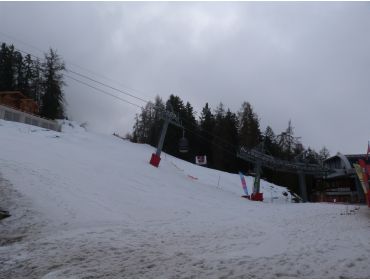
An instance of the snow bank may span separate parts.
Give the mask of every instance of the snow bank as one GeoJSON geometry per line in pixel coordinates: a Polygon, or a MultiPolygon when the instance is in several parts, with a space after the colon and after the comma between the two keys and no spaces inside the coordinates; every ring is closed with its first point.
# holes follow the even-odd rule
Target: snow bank
{"type": "MultiPolygon", "coordinates": [[[[368,278],[370,274],[368,266],[369,213],[367,208],[344,205],[288,203],[283,195],[285,188],[262,182],[262,189],[265,199],[264,203],[249,201],[240,197],[243,193],[239,176],[194,165],[163,154],[159,169],[148,164],[153,148],[147,145],[134,144],[116,137],[91,133],[71,122],[65,122],[60,133],[22,124],[0,120],[0,127],[0,195],[0,206],[11,212],[11,217],[0,221],[0,278],[85,278],[89,277],[98,278],[268,278],[368,278]]],[[[252,185],[252,178],[246,177],[249,190],[252,185]]]]}

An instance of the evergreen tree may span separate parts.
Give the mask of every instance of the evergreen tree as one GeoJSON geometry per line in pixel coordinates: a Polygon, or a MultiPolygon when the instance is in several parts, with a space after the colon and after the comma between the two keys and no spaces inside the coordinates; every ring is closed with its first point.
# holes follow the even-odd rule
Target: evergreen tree
{"type": "Polygon", "coordinates": [[[14,71],[15,77],[15,89],[19,91],[20,91],[27,96],[28,96],[26,92],[25,91],[26,87],[25,74],[25,66],[23,61],[23,57],[21,53],[17,51],[16,50],[13,54],[14,71]]]}
{"type": "Polygon", "coordinates": [[[165,106],[162,99],[157,95],[155,98],[154,105],[152,109],[152,121],[150,129],[150,135],[149,144],[156,147],[158,144],[162,128],[163,122],[162,118],[162,114],[165,110],[165,106]]]}
{"type": "Polygon", "coordinates": [[[265,152],[273,156],[277,156],[279,153],[279,148],[276,142],[276,137],[274,132],[270,126],[267,126],[263,136],[264,146],[265,152]]]}
{"type": "Polygon", "coordinates": [[[15,77],[14,52],[14,45],[8,46],[4,43],[2,43],[0,51],[0,91],[11,91],[15,90],[15,84],[16,86],[15,77]]]}
{"type": "Polygon", "coordinates": [[[199,155],[206,155],[207,157],[207,165],[211,167],[213,166],[212,146],[211,144],[213,141],[213,134],[215,123],[215,119],[207,102],[204,107],[200,116],[199,123],[199,136],[200,134],[199,141],[199,155]]]}
{"type": "Polygon", "coordinates": [[[132,142],[136,143],[140,143],[140,120],[140,116],[139,114],[135,114],[133,129],[131,140],[132,142]]]}
{"type": "Polygon", "coordinates": [[[302,144],[298,139],[294,147],[293,151],[293,155],[296,157],[303,153],[305,150],[304,146],[302,144]]]}
{"type": "Polygon", "coordinates": [[[237,161],[236,158],[236,149],[238,140],[237,119],[236,115],[228,109],[225,113],[224,105],[220,103],[215,112],[215,121],[213,133],[214,135],[212,146],[212,154],[214,167],[217,169],[226,171],[231,172],[236,172],[237,161]]]}
{"type": "MultiPolygon", "coordinates": [[[[187,155],[179,152],[178,145],[179,141],[182,137],[183,132],[181,128],[170,124],[168,127],[164,144],[163,149],[166,152],[174,156],[178,157],[182,159],[186,159],[187,155]]],[[[173,111],[180,118],[178,119],[182,119],[186,116],[185,108],[184,104],[180,97],[174,95],[172,93],[166,103],[166,110],[173,111]]]]}
{"type": "Polygon", "coordinates": [[[189,150],[185,155],[184,153],[184,159],[185,159],[191,162],[195,162],[195,156],[198,155],[199,151],[199,127],[194,115],[194,110],[192,106],[189,102],[187,102],[184,109],[184,115],[181,120],[185,130],[184,131],[184,137],[188,140],[189,150]]]}
{"type": "Polygon", "coordinates": [[[321,165],[323,162],[324,161],[328,158],[330,157],[330,153],[328,149],[325,146],[319,151],[318,156],[318,160],[321,165]]]}
{"type": "Polygon", "coordinates": [[[34,63],[31,58],[31,57],[28,53],[24,58],[22,65],[23,68],[22,73],[23,74],[22,87],[21,91],[27,96],[35,100],[36,102],[36,95],[34,91],[32,89],[32,84],[36,78],[35,71],[34,67],[35,67],[34,63]]]}
{"type": "Polygon", "coordinates": [[[296,156],[300,154],[304,150],[302,145],[300,142],[298,137],[294,137],[294,128],[292,125],[291,120],[289,120],[288,126],[286,130],[279,135],[277,137],[277,142],[279,146],[280,151],[278,152],[280,153],[279,157],[284,159],[291,160],[296,156]]]}
{"type": "Polygon", "coordinates": [[[237,172],[237,158],[236,158],[238,143],[238,119],[235,113],[233,113],[228,109],[225,116],[224,121],[224,125],[225,131],[224,138],[228,143],[228,145],[225,145],[225,150],[223,153],[224,156],[223,161],[223,170],[230,172],[237,172]]]}
{"type": "Polygon", "coordinates": [[[318,164],[319,162],[319,156],[315,150],[310,148],[309,146],[305,153],[305,160],[307,163],[314,164],[318,164]]]}
{"type": "MultiPolygon", "coordinates": [[[[24,58],[20,52],[16,51],[13,45],[8,46],[3,42],[0,48],[0,91],[13,91],[17,90],[36,101],[40,105],[42,100],[41,100],[46,87],[47,81],[45,77],[45,69],[43,69],[43,78],[41,75],[41,62],[37,59],[32,61],[31,55],[27,54],[24,58]]],[[[62,78],[58,69],[56,77],[57,80],[62,78]]],[[[64,85],[62,81],[58,86],[64,85]]],[[[45,66],[46,62],[42,65],[45,66]]],[[[55,67],[56,70],[59,67],[55,67]]],[[[43,111],[46,111],[45,107],[43,111]]]]}
{"type": "Polygon", "coordinates": [[[38,58],[35,60],[30,61],[30,72],[31,70],[30,76],[27,76],[30,74],[27,74],[29,70],[28,68],[27,55],[26,57],[26,77],[31,77],[29,81],[30,91],[30,97],[34,99],[39,105],[40,106],[42,102],[43,91],[42,93],[43,86],[41,66],[41,64],[38,58]]]}
{"type": "Polygon", "coordinates": [[[155,113],[154,106],[152,102],[148,102],[144,108],[142,108],[141,113],[135,117],[135,121],[133,137],[138,143],[145,143],[150,144],[152,139],[153,130],[154,124],[154,119],[155,113]]]}
{"type": "Polygon", "coordinates": [[[44,92],[42,99],[42,106],[41,115],[47,118],[53,119],[60,118],[64,118],[64,95],[62,89],[62,87],[64,84],[62,71],[66,69],[64,63],[59,56],[54,50],[50,49],[48,54],[45,54],[45,61],[42,65],[43,84],[44,92]]]}
{"type": "Polygon", "coordinates": [[[187,102],[184,109],[184,117],[183,115],[184,122],[184,126],[188,127],[191,130],[195,130],[197,127],[197,123],[194,114],[194,110],[192,106],[189,102],[187,102]]]}
{"type": "Polygon", "coordinates": [[[225,111],[223,103],[220,103],[216,109],[215,112],[215,119],[214,128],[213,132],[214,136],[212,144],[212,155],[214,167],[217,169],[222,169],[223,165],[222,163],[223,159],[224,147],[224,141],[222,141],[224,134],[224,125],[223,120],[225,115],[225,111]]]}
{"type": "Polygon", "coordinates": [[[240,146],[243,146],[250,149],[256,146],[260,143],[262,137],[261,136],[258,117],[256,113],[255,114],[252,107],[249,102],[243,102],[241,109],[238,114],[239,118],[239,142],[240,146]]]}

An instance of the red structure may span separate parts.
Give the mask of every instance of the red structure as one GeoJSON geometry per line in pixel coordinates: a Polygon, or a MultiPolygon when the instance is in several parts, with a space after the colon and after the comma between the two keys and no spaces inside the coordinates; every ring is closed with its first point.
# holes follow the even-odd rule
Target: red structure
{"type": "Polygon", "coordinates": [[[160,156],[156,155],[158,154],[152,153],[152,158],[151,156],[150,164],[156,167],[158,167],[161,159],[160,156]]]}
{"type": "Polygon", "coordinates": [[[257,201],[261,201],[262,203],[263,199],[263,193],[258,192],[256,193],[252,193],[250,197],[250,200],[257,201]]]}
{"type": "Polygon", "coordinates": [[[253,194],[253,193],[250,195],[245,195],[241,196],[241,197],[254,201],[261,201],[262,203],[263,199],[263,193],[259,193],[253,194]]]}

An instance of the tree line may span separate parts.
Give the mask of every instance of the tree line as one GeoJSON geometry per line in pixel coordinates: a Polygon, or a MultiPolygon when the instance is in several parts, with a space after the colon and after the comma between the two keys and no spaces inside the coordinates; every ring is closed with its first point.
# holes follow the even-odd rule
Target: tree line
{"type": "Polygon", "coordinates": [[[48,52],[44,54],[44,58],[41,60],[38,58],[34,58],[29,54],[24,55],[13,46],[2,42],[0,49],[0,91],[20,91],[26,96],[34,100],[39,106],[41,116],[52,119],[63,118],[65,113],[64,105],[65,103],[63,89],[64,84],[63,79],[63,70],[65,70],[65,64],[55,50],[50,48],[48,52]]]}
{"type": "MultiPolygon", "coordinates": [[[[320,164],[330,155],[328,150],[325,146],[318,152],[309,147],[305,148],[299,137],[295,137],[293,124],[289,121],[286,128],[277,135],[269,125],[263,132],[260,126],[260,119],[249,102],[243,102],[238,112],[233,112],[221,102],[214,110],[206,103],[197,117],[191,104],[182,100],[179,96],[171,95],[165,103],[160,96],[156,96],[154,102],[148,102],[141,112],[135,116],[135,121],[132,134],[129,136],[132,142],[145,143],[156,147],[159,139],[163,122],[160,114],[161,110],[170,110],[169,103],[179,116],[185,129],[185,135],[189,143],[189,152],[185,154],[178,151],[178,141],[183,135],[183,130],[173,125],[169,125],[163,147],[163,151],[177,157],[194,163],[196,155],[207,155],[207,167],[234,173],[241,171],[246,173],[254,171],[252,165],[240,159],[236,156],[240,146],[248,149],[257,148],[274,157],[286,160],[303,160],[308,163],[320,164]]],[[[289,185],[294,188],[298,186],[295,174],[283,174],[263,169],[263,177],[278,184],[289,185]]]]}

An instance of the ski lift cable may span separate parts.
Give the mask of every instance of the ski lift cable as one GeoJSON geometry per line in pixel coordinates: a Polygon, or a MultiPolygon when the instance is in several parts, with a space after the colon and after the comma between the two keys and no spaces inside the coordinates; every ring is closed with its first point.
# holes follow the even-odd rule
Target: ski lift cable
{"type": "Polygon", "coordinates": [[[149,101],[136,96],[125,91],[111,86],[105,83],[103,83],[87,76],[78,72],[72,70],[67,68],[67,72],[73,73],[74,74],[83,78],[91,81],[106,87],[124,94],[136,99],[143,102],[148,103],[149,101]]]}
{"type": "MultiPolygon", "coordinates": [[[[100,77],[104,79],[115,83],[125,88],[140,94],[143,95],[147,95],[147,93],[142,92],[123,84],[120,82],[116,81],[101,74],[81,66],[68,60],[64,60],[69,64],[67,65],[72,65],[95,76],[100,77]]],[[[10,39],[18,42],[32,49],[36,50],[40,53],[43,54],[45,53],[42,49],[13,36],[5,33],[1,30],[0,31],[0,35],[1,35],[10,39]]],[[[34,55],[31,55],[37,58],[39,58],[34,55]]],[[[20,51],[22,50],[16,49],[20,51]]],[[[24,52],[27,53],[29,52],[24,52]]],[[[70,67],[69,68],[71,71],[70,67]]]]}
{"type": "MultiPolygon", "coordinates": [[[[66,71],[67,71],[81,77],[114,90],[124,94],[141,101],[144,102],[149,103],[150,101],[134,95],[135,94],[132,94],[127,91],[120,89],[118,89],[105,83],[99,81],[81,73],[73,70],[67,67],[66,71]]],[[[7,34],[0,30],[0,34],[11,39],[19,42],[22,44],[32,48],[36,50],[41,53],[45,52],[39,48],[35,46],[8,34],[7,34]]],[[[76,66],[86,71],[101,77],[108,80],[108,78],[104,77],[104,76],[87,69],[78,65],[74,63],[68,62],[68,63],[76,66]]],[[[231,144],[221,138],[206,130],[202,130],[205,132],[209,135],[210,135],[224,142],[224,143],[231,144]]],[[[41,58],[29,52],[24,51],[14,47],[17,50],[23,53],[28,54],[38,59],[40,59],[41,58]]],[[[194,111],[194,114],[199,118],[198,112],[194,111]]],[[[114,82],[116,82],[115,80],[109,79],[110,80],[114,82]]],[[[131,90],[138,91],[134,89],[133,89],[131,90]]]]}
{"type": "MultiPolygon", "coordinates": [[[[223,143],[231,146],[235,146],[235,145],[228,141],[222,138],[207,130],[202,130],[205,132],[210,136],[212,136],[216,139],[221,140],[222,143],[223,141],[223,143]]],[[[192,127],[196,128],[196,126],[190,122],[187,122],[189,121],[183,119],[182,121],[185,123],[186,123],[192,126],[192,127]]],[[[198,134],[195,132],[192,133],[195,134],[200,137],[204,139],[208,139],[204,137],[199,134],[198,134]]],[[[185,127],[186,130],[190,130],[189,129],[185,127]]],[[[207,142],[211,143],[213,142],[209,141],[207,142]]]]}
{"type": "MultiPolygon", "coordinates": [[[[67,73],[71,73],[83,78],[114,90],[146,103],[149,103],[150,101],[136,96],[123,90],[114,87],[96,80],[88,76],[73,70],[67,68],[66,71],[67,73]]],[[[106,95],[108,95],[121,101],[125,102],[141,109],[144,109],[144,107],[124,99],[118,96],[112,94],[106,91],[96,87],[88,83],[75,78],[65,73],[64,76],[79,83],[94,89],[106,95]]],[[[194,130],[187,128],[184,129],[199,137],[207,142],[217,146],[223,150],[231,154],[235,155],[235,152],[225,148],[221,145],[217,143],[211,141],[207,138],[197,133],[194,130]]],[[[237,146],[207,130],[202,130],[209,135],[232,147],[237,148],[237,146]]],[[[34,58],[41,59],[41,58],[35,55],[30,52],[25,51],[18,48],[14,47],[14,49],[25,54],[28,54],[34,58]]],[[[183,122],[187,123],[194,127],[195,125],[183,119],[183,122]]],[[[41,50],[29,44],[28,45],[40,51],[41,53],[41,50]]],[[[0,34],[4,34],[1,31],[0,34]]],[[[197,112],[193,112],[197,115],[197,112]]],[[[6,37],[11,37],[10,35],[6,37]]],[[[22,43],[27,44],[25,42],[22,43]]],[[[16,40],[19,41],[21,40],[16,40]]]]}
{"type": "MultiPolygon", "coordinates": [[[[78,76],[82,77],[86,79],[94,82],[98,84],[102,85],[106,87],[124,94],[141,101],[148,103],[149,101],[143,99],[139,97],[133,95],[122,90],[115,88],[104,83],[98,81],[94,79],[82,74],[72,70],[68,70],[68,68],[64,71],[68,73],[70,73],[69,72],[78,76]]],[[[41,58],[35,55],[15,47],[13,48],[21,53],[28,54],[33,57],[38,59],[42,59],[41,58]]],[[[97,89],[89,84],[82,82],[82,81],[71,77],[70,75],[64,74],[67,77],[74,80],[84,84],[90,87],[97,89]]],[[[142,108],[144,107],[136,104],[133,106],[136,106],[142,108]]],[[[129,101],[125,100],[125,102],[130,103],[129,101]]]]}
{"type": "MultiPolygon", "coordinates": [[[[231,151],[231,149],[228,149],[217,143],[211,141],[207,138],[195,132],[194,130],[184,127],[184,131],[185,130],[201,138],[207,142],[216,146],[220,148],[224,151],[234,156],[236,155],[235,151],[231,151]]],[[[225,143],[228,143],[229,145],[234,147],[237,148],[235,145],[225,141],[225,143]]]]}
{"type": "MultiPolygon", "coordinates": [[[[144,107],[126,100],[121,98],[108,92],[94,86],[88,83],[75,78],[67,74],[63,74],[66,75],[64,76],[79,83],[94,89],[112,97],[132,105],[142,109],[144,107]]],[[[72,73],[85,78],[89,80],[105,86],[117,91],[121,92],[120,90],[100,82],[93,79],[87,76],[82,74],[75,71],[69,71],[72,73]]],[[[216,138],[220,140],[224,143],[229,145],[234,146],[233,144],[221,138],[206,130],[203,130],[209,135],[211,135],[216,138]]],[[[18,48],[14,47],[16,50],[25,54],[28,54],[33,57],[38,59],[42,59],[41,58],[29,52],[22,50],[18,48]]],[[[186,129],[194,134],[210,143],[213,143],[210,141],[206,138],[198,134],[194,131],[190,129],[186,128],[186,129]]],[[[142,101],[149,103],[150,101],[145,100],[138,97],[134,97],[142,101]]],[[[223,148],[224,149],[223,147],[219,145],[214,143],[214,144],[223,148]]],[[[185,120],[182,120],[187,123],[189,123],[185,120]]],[[[132,97],[134,95],[128,94],[132,97]]]]}
{"type": "Polygon", "coordinates": [[[65,76],[70,79],[75,81],[79,83],[94,89],[103,93],[119,100],[127,103],[142,109],[144,109],[143,106],[141,106],[139,105],[124,99],[120,97],[110,93],[101,89],[91,85],[83,81],[77,79],[66,74],[65,76]]]}
{"type": "MultiPolygon", "coordinates": [[[[81,73],[73,70],[69,67],[65,70],[68,71],[74,74],[99,84],[114,90],[129,96],[136,99],[144,102],[149,103],[150,101],[140,97],[134,95],[126,90],[119,89],[105,83],[99,81],[81,73]]],[[[0,35],[2,35],[6,37],[19,42],[24,45],[36,50],[41,53],[44,53],[44,51],[37,47],[22,40],[15,38],[15,37],[5,33],[0,30],[0,35]]],[[[83,70],[91,73],[94,75],[102,77],[103,79],[110,80],[116,83],[118,83],[118,82],[106,77],[102,75],[85,68],[77,64],[70,62],[66,61],[70,64],[74,65],[83,70]]],[[[35,55],[30,52],[22,50],[18,48],[14,47],[16,50],[25,54],[28,54],[35,58],[40,59],[42,59],[41,58],[35,55]]],[[[194,110],[194,114],[199,118],[200,118],[199,113],[195,111],[194,110]]],[[[211,135],[211,132],[205,131],[207,134],[211,135]]],[[[138,92],[137,90],[130,88],[132,90],[138,92]]],[[[217,138],[217,136],[213,135],[211,136],[213,136],[217,138]]],[[[123,86],[128,88],[127,86],[123,85],[123,86]]]]}
{"type": "MultiPolygon", "coordinates": [[[[103,93],[119,100],[127,103],[139,108],[143,109],[144,107],[129,101],[120,97],[110,93],[101,89],[91,85],[85,82],[70,76],[71,75],[65,74],[64,75],[64,76],[79,83],[94,89],[103,93]]],[[[14,49],[25,54],[29,54],[31,56],[35,58],[40,59],[39,57],[35,55],[30,53],[14,47],[14,49]]]]}
{"type": "MultiPolygon", "coordinates": [[[[78,76],[96,83],[134,98],[143,102],[149,103],[150,101],[136,96],[123,90],[116,88],[105,83],[99,81],[88,76],[78,72],[70,69],[71,68],[66,68],[65,72],[69,72],[78,76]]],[[[117,99],[121,99],[120,98],[112,94],[100,89],[80,80],[65,74],[65,76],[77,82],[85,85],[96,90],[100,91],[105,94],[113,97],[117,99]]],[[[0,31],[0,34],[13,39],[41,52],[43,51],[34,46],[23,41],[19,40],[0,31]]],[[[234,146],[233,144],[210,132],[204,129],[203,131],[224,143],[229,145],[234,146]]],[[[28,54],[34,58],[41,59],[41,58],[35,55],[30,52],[25,51],[18,48],[14,47],[14,49],[25,54],[28,54]]],[[[122,99],[123,101],[139,108],[143,109],[143,106],[138,105],[126,100],[122,99]]],[[[199,117],[198,113],[194,111],[195,115],[199,117]]],[[[205,139],[207,138],[202,137],[199,134],[198,136],[205,139]]],[[[188,122],[188,124],[194,125],[188,122]]],[[[183,121],[186,122],[188,121],[183,121]]]]}

